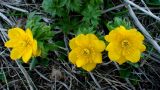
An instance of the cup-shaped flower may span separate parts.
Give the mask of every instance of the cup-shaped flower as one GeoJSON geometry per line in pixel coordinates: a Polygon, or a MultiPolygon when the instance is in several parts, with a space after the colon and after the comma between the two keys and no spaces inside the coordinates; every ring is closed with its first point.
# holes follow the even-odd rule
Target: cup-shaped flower
{"type": "Polygon", "coordinates": [[[70,52],[68,57],[70,61],[71,62],[77,66],[78,67],[82,67],[84,70],[89,71],[93,70],[96,66],[97,63],[102,63],[102,56],[101,52],[104,51],[105,47],[105,43],[97,38],[96,35],[92,34],[88,34],[84,35],[85,34],[82,34],[78,35],[78,36],[74,38],[69,41],[69,45],[71,49],[71,52],[70,52]]]}
{"type": "Polygon", "coordinates": [[[144,44],[143,45],[144,36],[139,32],[135,29],[131,29],[127,30],[124,26],[119,26],[121,27],[118,27],[113,30],[109,33],[110,34],[105,36],[105,40],[109,42],[108,47],[107,45],[106,49],[108,52],[108,56],[110,59],[110,60],[118,62],[120,64],[122,64],[126,62],[127,61],[131,61],[129,62],[135,63],[139,61],[140,60],[140,56],[143,51],[145,51],[146,48],[144,44]]]}
{"type": "Polygon", "coordinates": [[[12,60],[20,59],[22,56],[22,59],[26,64],[32,56],[39,56],[40,54],[40,50],[38,50],[37,46],[37,42],[34,38],[33,40],[33,36],[32,33],[30,29],[27,29],[25,32],[23,29],[19,28],[11,28],[13,29],[9,29],[8,32],[8,36],[10,40],[6,42],[5,41],[5,46],[9,48],[12,48],[10,56],[12,60]]]}

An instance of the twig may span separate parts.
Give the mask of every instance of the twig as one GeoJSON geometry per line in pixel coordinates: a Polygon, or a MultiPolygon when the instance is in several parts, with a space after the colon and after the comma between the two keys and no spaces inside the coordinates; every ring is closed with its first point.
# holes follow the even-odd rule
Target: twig
{"type": "Polygon", "coordinates": [[[2,17],[6,22],[12,26],[16,25],[10,20],[2,13],[0,11],[0,17],[2,17]]]}
{"type": "Polygon", "coordinates": [[[102,14],[106,13],[113,10],[118,9],[125,6],[127,4],[125,3],[123,4],[121,4],[116,6],[103,11],[102,10],[102,14]]]}
{"type": "Polygon", "coordinates": [[[28,11],[23,9],[12,6],[5,3],[0,2],[2,3],[1,4],[9,8],[19,11],[24,13],[28,13],[28,11]]]}
{"type": "Polygon", "coordinates": [[[15,60],[16,63],[24,75],[27,81],[30,88],[30,90],[38,90],[30,77],[27,72],[24,68],[20,63],[19,60],[15,60]]]}
{"type": "Polygon", "coordinates": [[[149,9],[144,1],[145,0],[141,0],[141,1],[146,9],[150,12],[151,12],[150,9],[149,9]]]}
{"type": "Polygon", "coordinates": [[[46,77],[36,69],[33,70],[36,71],[37,74],[41,76],[39,77],[41,77],[47,81],[49,82],[53,82],[51,80],[46,77]]]}
{"type": "Polygon", "coordinates": [[[72,77],[84,87],[86,87],[82,84],[84,83],[82,83],[74,76],[66,70],[63,68],[63,69],[66,73],[67,74],[72,77]]]}
{"type": "Polygon", "coordinates": [[[2,70],[3,65],[1,65],[2,75],[3,73],[5,84],[6,82],[7,90],[9,90],[9,86],[8,83],[6,76],[6,75],[3,69],[2,70]]]}
{"type": "Polygon", "coordinates": [[[7,29],[1,28],[0,27],[0,31],[4,31],[2,32],[7,31],[7,29]]]}
{"type": "Polygon", "coordinates": [[[153,41],[153,38],[151,36],[143,26],[138,19],[132,9],[130,5],[127,6],[127,7],[129,11],[130,16],[131,16],[134,21],[135,24],[139,29],[145,36],[148,40],[154,47],[160,54],[160,47],[154,39],[153,41]]]}
{"type": "Polygon", "coordinates": [[[160,21],[160,18],[152,13],[153,12],[148,11],[141,7],[137,5],[131,1],[127,0],[124,0],[125,2],[131,5],[140,10],[146,14],[154,18],[159,21],[160,21]]]}
{"type": "Polygon", "coordinates": [[[89,72],[90,75],[95,83],[100,90],[101,88],[101,87],[93,75],[92,72],[89,72]]]}
{"type": "Polygon", "coordinates": [[[65,32],[64,35],[64,39],[66,50],[67,48],[67,53],[69,53],[68,43],[67,38],[65,32]]]}

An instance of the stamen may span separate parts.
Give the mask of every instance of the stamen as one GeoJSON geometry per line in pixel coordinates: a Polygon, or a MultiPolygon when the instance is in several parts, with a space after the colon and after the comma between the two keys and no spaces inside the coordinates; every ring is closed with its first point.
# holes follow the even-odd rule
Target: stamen
{"type": "Polygon", "coordinates": [[[87,55],[90,54],[90,50],[89,49],[85,49],[84,48],[83,53],[87,55]]]}
{"type": "Polygon", "coordinates": [[[123,40],[122,43],[122,47],[128,47],[129,45],[129,44],[128,40],[123,40]]]}

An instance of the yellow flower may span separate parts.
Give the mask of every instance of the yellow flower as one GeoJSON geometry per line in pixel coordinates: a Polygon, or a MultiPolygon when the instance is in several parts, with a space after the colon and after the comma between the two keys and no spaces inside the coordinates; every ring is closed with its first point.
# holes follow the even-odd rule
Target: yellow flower
{"type": "Polygon", "coordinates": [[[40,54],[40,50],[37,49],[37,42],[34,38],[33,40],[33,37],[32,33],[30,29],[28,29],[25,31],[20,28],[12,28],[14,29],[9,29],[8,32],[8,36],[10,40],[5,43],[5,46],[9,48],[13,48],[12,49],[10,56],[12,60],[14,60],[18,59],[22,57],[22,59],[26,64],[32,56],[39,56],[40,54]]]}
{"type": "Polygon", "coordinates": [[[133,29],[127,30],[125,27],[122,26],[118,27],[113,30],[109,33],[110,34],[105,36],[105,40],[109,42],[109,44],[106,48],[107,52],[108,50],[108,55],[110,59],[110,60],[118,62],[119,64],[123,64],[124,62],[129,61],[133,63],[135,63],[139,61],[140,60],[140,56],[143,51],[145,51],[146,48],[144,44],[143,45],[144,36],[139,32],[135,29],[133,29]]]}
{"type": "Polygon", "coordinates": [[[77,66],[77,67],[81,67],[86,70],[89,71],[93,70],[96,66],[97,63],[102,63],[102,56],[101,52],[104,51],[105,47],[105,43],[97,38],[94,34],[90,34],[84,35],[85,34],[82,34],[78,35],[78,36],[74,38],[69,41],[69,45],[72,50],[69,54],[69,57],[68,55],[70,62],[71,62],[77,66]]]}

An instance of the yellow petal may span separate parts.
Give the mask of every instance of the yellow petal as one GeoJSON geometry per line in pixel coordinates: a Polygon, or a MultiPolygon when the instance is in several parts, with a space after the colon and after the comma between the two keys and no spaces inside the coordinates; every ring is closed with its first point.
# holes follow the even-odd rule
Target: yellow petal
{"type": "Polygon", "coordinates": [[[74,38],[70,40],[69,43],[70,48],[73,49],[77,47],[78,47],[75,41],[77,39],[74,38]]]}
{"type": "Polygon", "coordinates": [[[83,34],[81,34],[77,36],[75,42],[78,47],[82,47],[83,48],[88,47],[89,43],[90,44],[89,40],[87,36],[83,34]]]}
{"type": "Polygon", "coordinates": [[[29,29],[26,30],[26,35],[28,36],[31,41],[33,41],[33,38],[32,31],[29,29]]]}
{"type": "Polygon", "coordinates": [[[92,44],[94,48],[94,50],[99,51],[97,52],[101,52],[105,50],[105,43],[103,41],[99,40],[92,40],[92,44]]]}
{"type": "Polygon", "coordinates": [[[141,42],[137,40],[132,40],[131,47],[129,48],[133,48],[133,47],[138,50],[140,50],[140,52],[142,52],[146,50],[146,46],[144,45],[142,41],[141,42]]]}
{"type": "Polygon", "coordinates": [[[126,62],[127,61],[124,56],[122,56],[115,62],[118,62],[120,65],[126,62]]]}
{"type": "Polygon", "coordinates": [[[77,53],[76,50],[72,50],[69,54],[68,56],[69,60],[71,63],[76,64],[77,57],[77,53]]]}
{"type": "Polygon", "coordinates": [[[139,32],[135,29],[131,29],[127,31],[131,34],[130,37],[135,37],[132,39],[135,39],[139,41],[143,41],[144,40],[144,36],[139,32]]]}
{"type": "Polygon", "coordinates": [[[121,38],[124,38],[126,33],[126,29],[122,26],[121,26],[119,27],[118,27],[113,30],[108,34],[110,35],[107,35],[104,37],[106,41],[111,42],[119,42],[119,41],[123,39],[121,38]]]}
{"type": "Polygon", "coordinates": [[[32,48],[30,47],[25,47],[25,48],[24,52],[22,56],[22,60],[26,63],[28,62],[32,55],[32,48]]]}
{"type": "Polygon", "coordinates": [[[94,63],[91,63],[87,64],[81,67],[85,70],[88,71],[88,72],[93,70],[96,66],[96,64],[94,63]]]}
{"type": "Polygon", "coordinates": [[[114,43],[109,43],[109,44],[106,49],[108,52],[108,56],[110,59],[110,60],[114,61],[119,59],[122,54],[122,49],[119,45],[118,47],[118,44],[114,43]]]}
{"type": "Polygon", "coordinates": [[[132,48],[130,49],[125,50],[124,49],[123,54],[127,60],[132,61],[130,62],[135,63],[139,61],[140,59],[140,54],[141,54],[139,50],[137,49],[132,48]]]}
{"type": "Polygon", "coordinates": [[[12,39],[6,42],[5,43],[5,47],[11,48],[15,47],[20,46],[21,42],[20,40],[16,40],[12,39]]]}
{"type": "Polygon", "coordinates": [[[106,41],[111,42],[110,36],[109,35],[105,35],[104,37],[106,41]]]}
{"type": "Polygon", "coordinates": [[[25,33],[23,29],[19,28],[12,28],[14,29],[9,29],[8,31],[8,35],[10,39],[18,39],[19,40],[24,38],[25,37],[25,33]]]}
{"type": "Polygon", "coordinates": [[[89,60],[86,58],[82,56],[78,58],[76,62],[77,67],[81,67],[88,63],[89,60]]]}
{"type": "Polygon", "coordinates": [[[86,37],[87,37],[91,40],[98,40],[97,36],[94,34],[87,34],[86,37]]]}
{"type": "Polygon", "coordinates": [[[39,53],[37,49],[38,49],[37,46],[37,41],[35,40],[33,40],[32,46],[33,54],[34,56],[38,56],[38,52],[39,53]]]}
{"type": "Polygon", "coordinates": [[[81,53],[82,49],[80,48],[76,48],[74,49],[68,54],[68,58],[71,63],[76,64],[76,60],[77,60],[79,56],[80,58],[82,54],[81,53]]]}
{"type": "MultiPolygon", "coordinates": [[[[139,46],[143,45],[144,36],[139,32],[135,29],[131,29],[126,31],[128,32],[126,36],[126,38],[133,44],[133,48],[134,46],[136,49],[136,47],[140,49],[139,46]],[[133,37],[134,37],[134,38],[133,39],[133,37]]],[[[143,48],[144,48],[144,47],[143,46],[143,48]]]]}
{"type": "Polygon", "coordinates": [[[146,50],[146,46],[142,44],[143,45],[139,45],[139,48],[141,52],[145,51],[146,50]]]}
{"type": "Polygon", "coordinates": [[[11,59],[15,60],[18,59],[23,55],[24,51],[24,47],[15,47],[17,48],[13,48],[10,55],[11,59]]]}
{"type": "Polygon", "coordinates": [[[102,54],[100,53],[97,53],[93,54],[92,58],[95,64],[96,63],[102,63],[102,54]]]}

